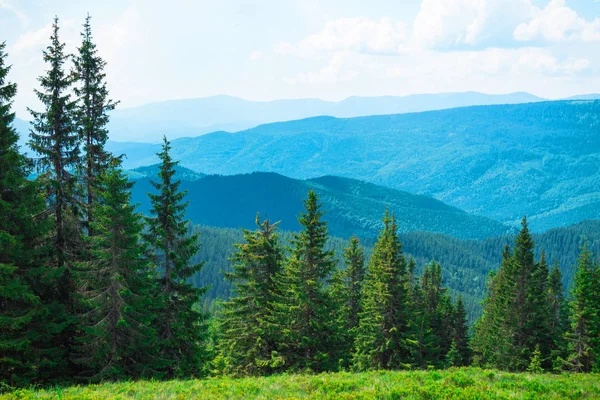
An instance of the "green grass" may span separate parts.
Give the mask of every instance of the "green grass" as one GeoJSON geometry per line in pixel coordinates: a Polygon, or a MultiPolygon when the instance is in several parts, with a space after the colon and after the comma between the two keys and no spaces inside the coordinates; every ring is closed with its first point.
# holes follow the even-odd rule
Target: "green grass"
{"type": "Polygon", "coordinates": [[[543,374],[538,375],[523,373],[517,374],[471,368],[437,371],[346,373],[338,373],[314,375],[283,375],[264,378],[246,378],[242,379],[214,378],[199,380],[161,382],[157,381],[126,382],[48,389],[39,391],[27,389],[3,395],[0,399],[126,399],[130,398],[151,399],[186,399],[191,398],[210,399],[381,399],[600,399],[600,374],[565,374],[561,375],[543,374]]]}

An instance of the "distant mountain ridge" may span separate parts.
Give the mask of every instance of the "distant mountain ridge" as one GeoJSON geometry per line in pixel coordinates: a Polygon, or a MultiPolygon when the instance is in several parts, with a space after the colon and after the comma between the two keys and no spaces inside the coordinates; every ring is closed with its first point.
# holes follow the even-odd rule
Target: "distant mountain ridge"
{"type": "MultiPolygon", "coordinates": [[[[537,231],[573,224],[583,220],[600,218],[600,101],[585,100],[470,107],[419,113],[351,118],[320,117],[264,125],[237,133],[218,132],[193,138],[173,140],[173,157],[181,161],[182,165],[198,172],[230,175],[257,171],[274,172],[295,178],[303,179],[326,175],[344,176],[414,193],[428,195],[471,213],[485,216],[504,222],[517,223],[525,213],[530,217],[532,228],[537,231]]],[[[127,144],[127,168],[156,163],[157,144],[127,144]]],[[[112,151],[119,153],[120,144],[112,143],[112,151]]]]}
{"type": "MultiPolygon", "coordinates": [[[[297,216],[303,209],[302,202],[311,188],[316,191],[327,213],[325,217],[332,235],[343,237],[354,235],[365,237],[376,237],[382,225],[381,219],[386,208],[396,215],[400,232],[421,231],[441,233],[464,239],[484,238],[508,233],[512,230],[498,222],[484,217],[474,216],[429,197],[415,195],[351,179],[329,176],[307,180],[296,180],[272,173],[254,173],[229,176],[211,175],[189,180],[189,174],[181,177],[181,189],[189,191],[186,200],[190,202],[186,215],[192,223],[227,228],[254,228],[256,213],[281,221],[282,230],[300,230],[297,216]]],[[[140,203],[140,211],[148,212],[150,205],[146,193],[155,191],[147,178],[139,178],[132,190],[132,203],[140,203]]]]}
{"type": "Polygon", "coordinates": [[[404,96],[350,97],[342,101],[334,102],[317,99],[288,99],[269,101],[251,101],[229,96],[216,96],[204,98],[175,100],[153,103],[129,109],[117,109],[112,114],[109,129],[112,140],[125,141],[158,142],[165,133],[172,139],[182,137],[191,137],[216,131],[234,132],[254,127],[266,123],[286,121],[324,115],[345,118],[361,116],[408,113],[476,105],[509,104],[534,102],[545,100],[525,92],[496,95],[473,92],[459,93],[421,94],[404,96]]]}

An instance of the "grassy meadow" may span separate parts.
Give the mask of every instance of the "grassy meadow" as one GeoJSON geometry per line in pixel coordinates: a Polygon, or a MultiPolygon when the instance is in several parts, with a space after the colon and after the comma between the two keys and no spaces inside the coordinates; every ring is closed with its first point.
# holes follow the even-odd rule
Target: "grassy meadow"
{"type": "Polygon", "coordinates": [[[461,368],[438,371],[421,371],[349,373],[337,373],[314,375],[282,375],[269,377],[236,379],[222,378],[211,378],[202,380],[172,381],[145,381],[97,384],[40,390],[24,389],[0,395],[0,399],[180,399],[196,398],[201,399],[596,399],[600,398],[600,374],[546,374],[510,373],[472,368],[461,368]]]}

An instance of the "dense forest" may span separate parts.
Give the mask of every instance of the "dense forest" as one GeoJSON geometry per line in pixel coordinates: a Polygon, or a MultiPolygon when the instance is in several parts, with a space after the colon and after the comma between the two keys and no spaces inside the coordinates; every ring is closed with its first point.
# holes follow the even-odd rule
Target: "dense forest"
{"type": "MultiPolygon", "coordinates": [[[[41,111],[30,110],[33,118],[29,145],[36,155],[32,160],[20,152],[11,106],[17,89],[10,81],[5,44],[0,45],[0,297],[0,391],[32,384],[48,385],[143,378],[166,379],[215,375],[250,376],[292,372],[356,371],[442,368],[472,365],[515,371],[600,371],[600,266],[591,246],[585,240],[579,249],[570,289],[565,291],[563,273],[556,262],[573,257],[573,233],[568,244],[548,234],[549,250],[535,253],[535,240],[524,217],[518,234],[509,242],[506,237],[484,242],[464,241],[464,248],[481,246],[489,254],[484,270],[497,258],[499,266],[487,275],[482,313],[470,330],[468,310],[461,292],[475,298],[465,276],[448,275],[441,259],[453,259],[447,253],[432,261],[408,254],[399,234],[399,215],[386,209],[377,237],[367,243],[356,237],[331,239],[325,209],[317,192],[309,188],[298,217],[298,231],[282,233],[278,222],[254,213],[255,226],[235,238],[224,277],[231,287],[227,297],[208,307],[206,286],[193,284],[205,266],[199,256],[202,246],[214,257],[227,258],[222,242],[212,242],[185,218],[189,206],[169,140],[164,139],[150,184],[147,215],[140,214],[132,202],[132,182],[123,168],[122,157],[106,150],[108,114],[118,103],[110,99],[104,69],[106,64],[96,51],[88,15],[76,54],[66,54],[56,17],[49,45],[42,54],[48,70],[39,78],[41,111]],[[456,285],[453,297],[444,280],[456,285]]],[[[435,247],[435,235],[404,236],[416,256],[420,244],[435,247]]],[[[483,285],[484,275],[479,273],[476,285],[483,285]]]]}

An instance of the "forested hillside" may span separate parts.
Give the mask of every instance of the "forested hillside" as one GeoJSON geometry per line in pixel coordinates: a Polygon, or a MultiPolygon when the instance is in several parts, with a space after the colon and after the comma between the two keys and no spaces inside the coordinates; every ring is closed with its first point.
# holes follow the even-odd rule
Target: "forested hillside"
{"type": "MultiPolygon", "coordinates": [[[[472,107],[422,113],[341,119],[322,117],[265,125],[234,134],[219,132],[198,137],[174,140],[174,158],[180,159],[183,166],[208,174],[235,174],[257,171],[271,171],[295,178],[312,178],[325,175],[350,177],[414,193],[427,194],[463,210],[514,224],[525,214],[529,216],[532,228],[538,231],[600,217],[600,101],[565,101],[510,105],[472,107]]],[[[154,164],[157,158],[150,156],[152,145],[130,147],[125,165],[131,167],[154,164]]],[[[119,154],[118,144],[111,150],[119,154]]]]}
{"type": "MultiPolygon", "coordinates": [[[[470,320],[474,321],[481,312],[481,304],[489,272],[498,268],[501,262],[503,247],[514,240],[514,236],[505,236],[489,238],[481,240],[460,240],[450,236],[425,232],[400,233],[399,237],[407,257],[414,257],[417,263],[417,273],[422,273],[423,267],[432,260],[441,262],[444,282],[451,289],[453,294],[463,294],[470,320]]],[[[242,241],[242,231],[238,229],[212,227],[196,225],[191,230],[200,234],[201,248],[194,258],[195,262],[205,261],[203,269],[192,278],[196,286],[209,286],[203,305],[209,309],[215,299],[228,299],[231,293],[231,284],[223,278],[222,272],[230,270],[230,258],[234,250],[234,244],[242,241]]],[[[587,238],[591,251],[600,255],[600,221],[587,221],[573,226],[553,229],[541,234],[534,234],[536,258],[543,249],[550,264],[557,262],[563,277],[563,284],[567,289],[572,284],[574,270],[581,245],[587,238]]],[[[348,245],[348,240],[332,236],[327,247],[335,251],[338,267],[343,268],[342,260],[343,248],[348,245]]],[[[367,258],[371,255],[375,240],[366,238],[361,240],[367,258]]],[[[282,240],[289,244],[290,232],[283,232],[282,240]]]]}
{"type": "MultiPolygon", "coordinates": [[[[429,197],[416,195],[347,178],[325,177],[307,180],[296,180],[272,173],[258,173],[229,176],[209,176],[199,179],[190,170],[182,169],[182,189],[187,190],[190,206],[187,211],[187,217],[194,223],[211,226],[237,228],[253,228],[254,217],[257,212],[274,220],[281,220],[281,228],[292,231],[300,229],[296,216],[302,210],[302,200],[308,190],[313,189],[319,194],[328,212],[327,217],[331,234],[342,237],[357,235],[363,237],[375,237],[382,225],[381,216],[386,208],[397,214],[399,232],[422,231],[442,233],[461,238],[481,238],[500,235],[510,232],[510,228],[490,219],[469,214],[429,197]]],[[[132,190],[133,202],[141,204],[139,210],[145,213],[150,205],[145,192],[151,191],[150,179],[138,179],[132,190]]],[[[142,168],[132,171],[141,175],[142,168]]]]}

